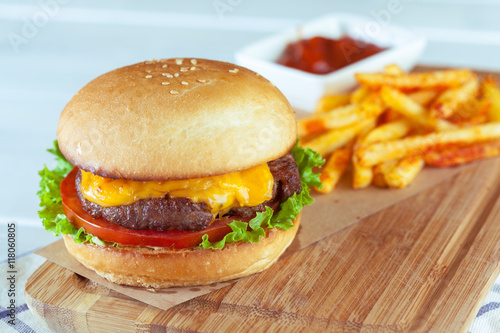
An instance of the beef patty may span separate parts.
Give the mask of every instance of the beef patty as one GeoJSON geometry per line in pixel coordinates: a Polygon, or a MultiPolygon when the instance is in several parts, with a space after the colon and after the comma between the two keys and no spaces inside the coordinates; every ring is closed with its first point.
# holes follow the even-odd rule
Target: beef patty
{"type": "MultiPolygon", "coordinates": [[[[142,199],[132,204],[108,207],[103,207],[84,198],[81,189],[81,171],[78,171],[75,184],[78,196],[83,208],[94,218],[101,218],[130,229],[149,229],[161,231],[177,229],[181,230],[196,231],[205,229],[214,218],[207,203],[196,203],[187,198],[165,196],[161,198],[142,199]]],[[[227,215],[239,216],[249,218],[254,217],[257,212],[265,211],[265,207],[269,206],[275,209],[281,201],[285,200],[295,193],[300,193],[301,187],[299,172],[293,155],[289,153],[280,158],[267,163],[274,178],[273,198],[257,206],[251,207],[239,207],[231,209],[227,215]]]]}

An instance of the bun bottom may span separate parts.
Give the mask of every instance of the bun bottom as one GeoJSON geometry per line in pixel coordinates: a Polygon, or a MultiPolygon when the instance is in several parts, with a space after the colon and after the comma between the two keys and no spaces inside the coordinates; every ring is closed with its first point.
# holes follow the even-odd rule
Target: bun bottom
{"type": "Polygon", "coordinates": [[[106,247],[88,244],[76,244],[70,235],[62,235],[68,252],[86,267],[94,271],[102,277],[112,282],[126,285],[153,288],[164,288],[182,286],[206,285],[230,280],[250,275],[267,269],[275,262],[292,242],[298,229],[300,221],[300,214],[296,218],[294,227],[286,231],[274,228],[266,230],[266,237],[258,243],[247,243],[239,242],[227,244],[222,250],[211,250],[195,248],[180,250],[129,246],[113,247],[106,247]]]}

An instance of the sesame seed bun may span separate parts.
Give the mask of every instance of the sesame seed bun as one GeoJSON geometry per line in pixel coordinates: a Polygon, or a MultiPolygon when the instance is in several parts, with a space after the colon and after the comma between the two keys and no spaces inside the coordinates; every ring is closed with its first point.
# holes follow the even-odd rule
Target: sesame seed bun
{"type": "Polygon", "coordinates": [[[258,243],[249,243],[237,242],[228,244],[221,250],[209,250],[198,248],[194,248],[182,250],[173,250],[166,248],[156,248],[123,246],[117,247],[106,247],[88,244],[76,244],[70,236],[62,235],[69,253],[85,266],[111,282],[128,285],[142,287],[165,288],[178,286],[206,285],[250,275],[265,270],[273,264],[293,241],[299,226],[300,220],[300,214],[294,222],[294,227],[286,231],[274,228],[266,230],[266,237],[258,243]]]}
{"type": "Polygon", "coordinates": [[[268,81],[252,71],[229,63],[200,59],[169,59],[143,62],[114,70],[95,79],[82,88],[65,107],[60,117],[57,133],[60,150],[70,162],[82,169],[101,176],[137,180],[162,180],[185,179],[218,175],[249,168],[283,156],[292,148],[296,141],[296,128],[294,112],[281,92],[268,81]]]}

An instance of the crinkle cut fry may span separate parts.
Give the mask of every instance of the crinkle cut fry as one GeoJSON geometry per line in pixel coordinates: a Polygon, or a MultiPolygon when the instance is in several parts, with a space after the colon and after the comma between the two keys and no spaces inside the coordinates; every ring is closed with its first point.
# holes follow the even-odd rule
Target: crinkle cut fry
{"type": "Polygon", "coordinates": [[[411,154],[418,153],[424,153],[433,148],[451,144],[469,144],[486,141],[500,139],[500,122],[486,124],[442,132],[436,132],[425,135],[418,135],[392,141],[375,143],[361,148],[357,152],[360,164],[364,166],[373,166],[385,161],[396,159],[400,159],[411,154]]]}
{"type": "Polygon", "coordinates": [[[493,157],[500,155],[500,141],[493,141],[484,143],[471,145],[463,147],[458,146],[442,150],[434,149],[436,150],[431,150],[424,155],[425,163],[432,166],[445,167],[454,166],[467,163],[481,159],[493,157]]]}
{"type": "Polygon", "coordinates": [[[349,164],[350,159],[352,152],[352,148],[348,147],[344,147],[346,148],[341,148],[333,152],[328,159],[321,172],[320,179],[323,183],[323,187],[320,189],[314,187],[314,190],[320,193],[330,193],[336,186],[345,172],[349,164]]]}

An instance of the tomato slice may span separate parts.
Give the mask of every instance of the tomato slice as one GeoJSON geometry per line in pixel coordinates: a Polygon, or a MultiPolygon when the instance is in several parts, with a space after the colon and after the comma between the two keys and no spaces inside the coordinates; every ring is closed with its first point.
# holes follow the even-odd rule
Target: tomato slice
{"type": "MultiPolygon", "coordinates": [[[[84,210],[78,197],[75,185],[75,178],[79,168],[75,167],[63,180],[60,185],[62,202],[65,214],[70,222],[78,228],[83,227],[85,231],[95,236],[104,241],[117,243],[122,245],[141,246],[164,247],[170,247],[174,249],[180,249],[191,248],[197,246],[201,243],[203,235],[207,234],[211,243],[221,240],[228,233],[233,230],[227,225],[236,218],[230,217],[223,217],[217,219],[205,229],[200,231],[194,231],[172,230],[167,231],[145,230],[139,230],[129,229],[102,219],[95,219],[84,210]]],[[[243,219],[238,216],[238,220],[248,221],[250,219],[243,219]]]]}

